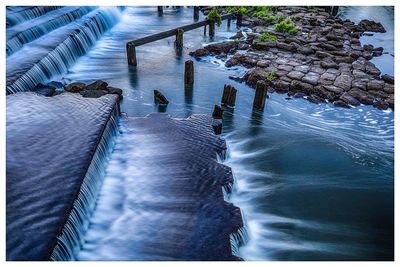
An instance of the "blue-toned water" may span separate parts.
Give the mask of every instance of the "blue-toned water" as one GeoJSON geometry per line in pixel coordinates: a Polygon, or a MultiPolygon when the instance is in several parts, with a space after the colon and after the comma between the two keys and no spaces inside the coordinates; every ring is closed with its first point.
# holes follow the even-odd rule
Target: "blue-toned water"
{"type": "MultiPolygon", "coordinates": [[[[271,94],[263,113],[254,112],[251,107],[255,91],[244,84],[237,83],[229,79],[229,75],[242,75],[246,70],[241,67],[226,69],[223,61],[211,57],[195,62],[195,82],[192,91],[183,87],[183,71],[184,61],[191,58],[188,53],[210,42],[225,40],[236,32],[235,24],[228,30],[225,21],[217,31],[213,41],[203,34],[202,28],[184,34],[184,47],[182,55],[175,53],[173,37],[137,47],[138,67],[127,66],[125,46],[127,41],[192,22],[192,8],[166,9],[162,17],[157,16],[157,7],[127,7],[121,14],[119,22],[108,31],[66,72],[51,79],[88,82],[98,79],[106,80],[110,85],[124,89],[124,99],[120,109],[131,117],[144,116],[158,109],[153,102],[153,90],[158,89],[171,101],[166,110],[171,116],[183,118],[195,113],[211,114],[214,105],[220,102],[224,84],[233,84],[238,90],[236,107],[233,113],[225,112],[224,117],[223,137],[228,141],[229,153],[224,163],[232,167],[236,179],[233,193],[229,196],[229,200],[242,209],[249,236],[248,244],[240,249],[240,256],[248,260],[393,260],[394,248],[394,115],[392,110],[382,111],[369,106],[346,109],[334,107],[330,104],[316,105],[300,99],[285,100],[285,95],[271,94]]],[[[372,17],[369,7],[341,8],[340,15],[356,22],[367,17],[383,23],[388,33],[362,38],[377,46],[382,46],[390,53],[374,60],[383,73],[393,73],[392,59],[394,26],[393,9],[374,7],[377,17],[372,17]]],[[[134,186],[135,180],[122,179],[125,171],[119,159],[130,152],[117,142],[118,148],[112,157],[107,172],[111,176],[106,178],[98,203],[112,202],[116,209],[124,204],[114,187],[119,182],[128,183],[126,187],[134,186]]],[[[90,259],[90,249],[94,244],[84,243],[81,254],[90,259]]],[[[96,228],[89,227],[88,237],[97,236],[96,228]]],[[[112,214],[109,206],[99,206],[97,211],[106,210],[112,214]]],[[[108,214],[98,214],[93,215],[99,221],[108,214]]],[[[108,259],[118,259],[117,255],[107,255],[108,259]]],[[[108,231],[113,231],[113,222],[108,231]]],[[[137,238],[151,238],[143,235],[137,238]]],[[[136,232],[138,236],[146,232],[136,232]]]]}

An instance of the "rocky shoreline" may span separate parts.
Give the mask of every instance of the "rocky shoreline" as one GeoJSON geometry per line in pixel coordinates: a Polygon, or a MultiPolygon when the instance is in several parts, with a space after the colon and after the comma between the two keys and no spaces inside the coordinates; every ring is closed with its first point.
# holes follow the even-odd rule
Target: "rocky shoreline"
{"type": "Polygon", "coordinates": [[[369,60],[384,53],[383,48],[370,45],[361,46],[360,39],[361,35],[370,35],[374,32],[385,32],[384,27],[379,23],[363,19],[359,24],[330,15],[323,8],[291,7],[278,7],[269,16],[262,18],[244,16],[242,26],[250,28],[252,32],[246,33],[244,28],[235,35],[231,37],[231,41],[213,44],[189,53],[197,59],[207,56],[215,56],[225,61],[225,66],[229,68],[237,65],[241,65],[249,69],[243,77],[231,77],[236,81],[245,82],[254,89],[258,81],[264,81],[268,86],[268,92],[287,93],[289,97],[303,98],[315,103],[323,103],[330,102],[339,107],[350,108],[361,104],[370,105],[383,110],[390,108],[394,109],[394,77],[386,74],[382,76],[380,70],[369,60]],[[277,31],[277,21],[270,18],[290,23],[296,27],[291,35],[287,32],[277,31]]]}

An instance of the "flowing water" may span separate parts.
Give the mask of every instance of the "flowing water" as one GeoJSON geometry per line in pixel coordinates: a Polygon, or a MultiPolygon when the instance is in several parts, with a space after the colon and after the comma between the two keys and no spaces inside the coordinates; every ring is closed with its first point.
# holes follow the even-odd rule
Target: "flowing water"
{"type": "MultiPolygon", "coordinates": [[[[391,110],[381,111],[367,105],[349,109],[336,108],[329,104],[318,105],[299,99],[285,100],[285,95],[271,94],[263,113],[253,112],[252,107],[254,90],[245,85],[231,81],[228,76],[241,76],[246,70],[242,67],[224,68],[222,60],[211,57],[195,62],[195,81],[193,90],[183,87],[183,66],[189,52],[210,42],[225,40],[236,32],[234,23],[229,30],[224,21],[213,40],[203,34],[203,28],[184,33],[184,51],[180,54],[176,52],[173,44],[174,38],[169,38],[137,47],[138,67],[129,67],[126,62],[125,45],[127,41],[192,22],[192,8],[167,9],[162,17],[157,16],[156,7],[128,7],[120,13],[117,24],[107,31],[75,61],[58,72],[52,72],[52,79],[87,82],[99,79],[105,80],[112,86],[123,88],[125,96],[120,109],[131,117],[144,116],[151,112],[163,111],[174,117],[185,118],[196,113],[212,114],[213,105],[220,102],[223,85],[229,83],[238,88],[237,105],[234,111],[224,113],[223,135],[228,145],[228,155],[224,163],[232,168],[236,180],[233,193],[228,196],[229,200],[242,209],[249,237],[247,244],[239,249],[239,255],[247,260],[389,260],[394,258],[394,114],[391,110]],[[161,110],[153,103],[153,89],[161,90],[170,102],[166,110],[161,110]]],[[[103,221],[108,235],[121,234],[117,227],[124,216],[118,214],[125,200],[119,193],[119,187],[134,188],[137,181],[124,178],[128,168],[123,158],[129,158],[131,149],[121,140],[129,140],[129,135],[119,139],[106,171],[107,175],[85,241],[94,240],[106,230],[95,224],[103,221]],[[116,220],[109,222],[110,216],[116,220]]],[[[388,33],[363,38],[363,42],[370,42],[376,46],[382,46],[391,53],[374,61],[383,73],[393,73],[393,20],[393,9],[375,7],[376,21],[381,21],[388,33]]],[[[369,7],[342,8],[340,15],[357,22],[372,15],[369,7]]],[[[79,256],[80,259],[101,258],[93,248],[97,245],[86,241],[79,256]]],[[[101,251],[107,259],[118,259],[118,254],[111,251],[101,251]]],[[[145,232],[135,231],[137,240],[150,238],[145,232]]],[[[56,29],[35,41],[51,39],[56,29]]],[[[133,194],[143,195],[152,191],[145,190],[133,194]]],[[[152,179],[151,175],[143,173],[143,178],[152,179]]],[[[121,128],[125,128],[125,120],[120,120],[121,128]]],[[[21,52],[23,48],[6,60],[21,52]]]]}

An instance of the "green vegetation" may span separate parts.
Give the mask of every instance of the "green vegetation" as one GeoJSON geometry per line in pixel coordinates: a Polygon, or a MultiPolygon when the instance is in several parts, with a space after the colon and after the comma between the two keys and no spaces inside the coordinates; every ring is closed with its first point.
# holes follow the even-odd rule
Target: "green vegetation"
{"type": "Polygon", "coordinates": [[[276,69],[272,69],[267,75],[266,77],[268,81],[274,81],[272,80],[276,79],[276,69]]]}
{"type": "Polygon", "coordinates": [[[225,11],[229,13],[238,13],[244,15],[248,15],[249,10],[248,9],[247,7],[241,6],[229,6],[227,7],[226,7],[225,11]]]}
{"type": "Polygon", "coordinates": [[[263,18],[267,17],[270,14],[277,11],[278,6],[229,6],[225,8],[225,11],[229,13],[237,13],[248,16],[252,17],[263,18]]]}
{"type": "Polygon", "coordinates": [[[270,34],[266,32],[262,33],[259,37],[259,40],[262,42],[264,42],[268,40],[268,41],[273,42],[277,42],[277,36],[270,34]]]}
{"type": "Polygon", "coordinates": [[[216,23],[218,27],[221,25],[222,21],[221,15],[219,14],[218,7],[214,7],[208,14],[206,18],[206,20],[212,21],[212,22],[216,23]]]}
{"type": "Polygon", "coordinates": [[[280,32],[286,32],[293,35],[297,33],[298,30],[296,29],[295,24],[289,19],[291,18],[288,18],[274,25],[274,27],[275,31],[280,32]]]}

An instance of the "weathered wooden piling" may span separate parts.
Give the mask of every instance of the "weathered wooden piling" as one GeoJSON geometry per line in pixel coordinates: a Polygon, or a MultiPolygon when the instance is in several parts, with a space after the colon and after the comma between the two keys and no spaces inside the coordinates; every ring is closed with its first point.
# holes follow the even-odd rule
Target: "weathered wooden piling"
{"type": "Polygon", "coordinates": [[[215,23],[211,21],[210,20],[209,27],[209,37],[214,37],[215,35],[215,23]]]}
{"type": "Polygon", "coordinates": [[[187,60],[185,63],[184,80],[185,87],[186,86],[193,86],[194,80],[194,64],[192,60],[187,60]]]}
{"type": "Polygon", "coordinates": [[[163,14],[163,6],[157,6],[158,14],[160,16],[164,15],[163,14]]]}
{"type": "Polygon", "coordinates": [[[230,28],[231,24],[231,19],[228,19],[227,22],[227,27],[230,28]]]}
{"type": "Polygon", "coordinates": [[[213,110],[212,117],[215,119],[222,119],[223,111],[222,107],[218,105],[215,105],[214,108],[214,112],[213,110]]]}
{"type": "Polygon", "coordinates": [[[160,104],[161,105],[168,105],[169,101],[166,98],[160,91],[156,90],[154,90],[154,100],[160,104]]]}
{"type": "Polygon", "coordinates": [[[199,13],[200,9],[199,6],[194,6],[194,13],[193,17],[196,22],[199,18],[199,13]]]}
{"type": "Polygon", "coordinates": [[[241,13],[238,13],[237,16],[237,27],[241,27],[242,26],[242,22],[243,16],[241,13]]]}
{"type": "Polygon", "coordinates": [[[176,32],[176,37],[175,44],[176,48],[181,48],[179,49],[183,48],[183,36],[184,30],[182,29],[177,29],[176,32]]]}
{"type": "Polygon", "coordinates": [[[204,35],[206,35],[207,25],[204,25],[204,35]]]}
{"type": "Polygon", "coordinates": [[[255,98],[254,96],[253,106],[254,108],[262,111],[263,110],[265,105],[266,91],[266,84],[262,81],[258,81],[256,85],[255,98]]]}
{"type": "Polygon", "coordinates": [[[135,44],[132,42],[128,42],[126,46],[127,48],[127,56],[128,64],[130,65],[137,66],[136,51],[135,44]]]}
{"type": "Polygon", "coordinates": [[[233,87],[230,85],[224,85],[224,89],[223,94],[221,101],[222,104],[227,106],[230,107],[235,107],[236,97],[237,90],[233,87]]]}

